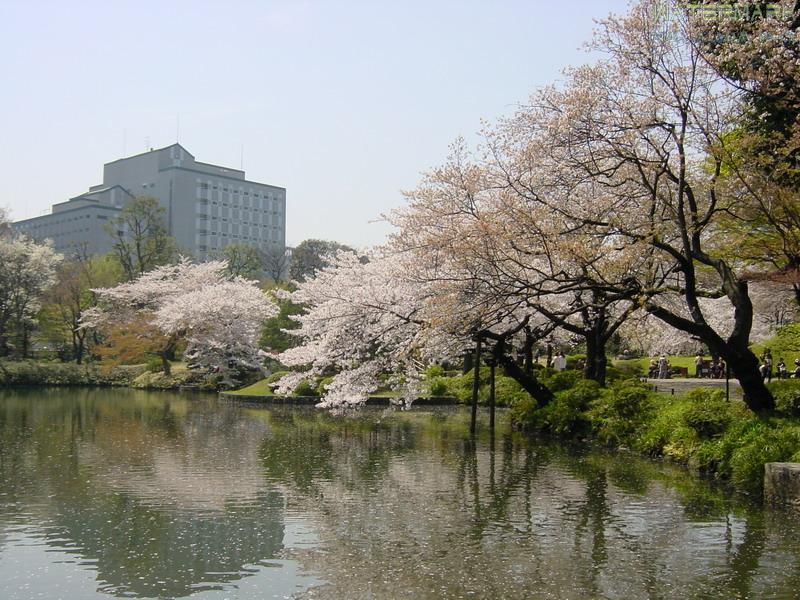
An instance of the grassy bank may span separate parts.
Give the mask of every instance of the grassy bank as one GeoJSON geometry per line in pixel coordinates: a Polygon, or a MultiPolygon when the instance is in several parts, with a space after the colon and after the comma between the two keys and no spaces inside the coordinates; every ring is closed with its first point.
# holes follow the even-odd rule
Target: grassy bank
{"type": "Polygon", "coordinates": [[[49,362],[41,361],[0,361],[0,386],[79,386],[83,385],[96,386],[130,386],[136,378],[144,372],[144,367],[138,365],[103,368],[95,365],[78,365],[74,363],[49,362]]]}
{"type": "Polygon", "coordinates": [[[758,416],[749,411],[740,401],[726,402],[722,391],[700,388],[678,397],[655,394],[635,380],[619,381],[604,390],[591,381],[577,381],[573,386],[557,391],[555,401],[540,410],[530,398],[515,404],[512,409],[512,419],[516,426],[529,431],[567,438],[590,439],[612,447],[625,447],[650,456],[661,457],[677,462],[708,476],[731,482],[739,491],[758,496],[762,493],[764,463],[785,461],[800,462],[800,381],[776,381],[771,385],[780,409],[769,416],[758,416]]]}
{"type": "Polygon", "coordinates": [[[144,365],[130,365],[106,366],[94,364],[80,365],[73,363],[38,361],[0,361],[0,386],[110,386],[131,387],[139,389],[177,389],[185,387],[196,387],[203,388],[205,384],[203,373],[187,369],[183,363],[174,363],[169,377],[162,372],[152,372],[144,365]]]}

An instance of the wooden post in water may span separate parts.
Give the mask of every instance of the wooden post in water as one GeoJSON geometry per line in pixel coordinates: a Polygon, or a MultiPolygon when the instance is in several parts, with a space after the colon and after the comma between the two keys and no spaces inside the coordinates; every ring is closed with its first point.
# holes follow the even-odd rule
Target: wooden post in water
{"type": "Polygon", "coordinates": [[[490,417],[489,426],[491,431],[494,432],[495,426],[495,369],[496,367],[494,358],[493,356],[490,364],[490,390],[489,397],[490,417]]]}
{"type": "Polygon", "coordinates": [[[474,371],[472,395],[471,417],[470,426],[470,433],[475,435],[476,429],[477,411],[479,386],[480,370],[482,343],[480,337],[476,339],[475,359],[473,367],[474,371]]]}

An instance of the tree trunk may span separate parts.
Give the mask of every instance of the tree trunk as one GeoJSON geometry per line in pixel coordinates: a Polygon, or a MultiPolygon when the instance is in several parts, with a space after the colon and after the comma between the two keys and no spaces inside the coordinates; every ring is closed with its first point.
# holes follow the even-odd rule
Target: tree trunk
{"type": "Polygon", "coordinates": [[[163,371],[166,376],[171,376],[171,366],[168,357],[168,352],[165,351],[160,354],[161,361],[162,363],[162,367],[163,371]]]}
{"type": "Polygon", "coordinates": [[[775,409],[775,402],[773,396],[767,388],[759,370],[759,362],[757,358],[747,347],[741,348],[729,343],[720,345],[709,345],[712,354],[718,354],[726,363],[739,382],[743,392],[743,400],[750,410],[756,413],[764,413],[775,409]]]}
{"type": "Polygon", "coordinates": [[[526,375],[532,376],[533,372],[533,353],[534,339],[531,333],[530,328],[526,328],[525,333],[525,339],[523,347],[524,362],[523,363],[523,370],[526,375]]]}
{"type": "Polygon", "coordinates": [[[496,355],[497,362],[503,367],[505,373],[519,383],[536,401],[538,406],[542,407],[548,404],[554,397],[552,392],[546,387],[539,383],[534,375],[527,375],[519,365],[504,353],[496,355]]]}
{"type": "Polygon", "coordinates": [[[78,342],[75,348],[75,358],[77,364],[82,364],[83,360],[83,357],[85,349],[85,335],[78,335],[78,342]]]}
{"type": "Polygon", "coordinates": [[[589,333],[585,338],[587,351],[586,362],[584,368],[584,378],[594,380],[602,386],[605,385],[607,363],[606,348],[606,341],[603,335],[594,331],[589,333]]]}
{"type": "Polygon", "coordinates": [[[480,379],[480,372],[481,356],[482,342],[479,337],[476,343],[473,377],[472,398],[470,429],[470,433],[474,434],[476,430],[477,410],[480,379]]]}

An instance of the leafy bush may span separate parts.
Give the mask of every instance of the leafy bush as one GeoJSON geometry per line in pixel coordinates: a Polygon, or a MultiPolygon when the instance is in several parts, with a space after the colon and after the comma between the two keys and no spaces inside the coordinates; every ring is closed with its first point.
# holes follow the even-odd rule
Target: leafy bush
{"type": "Polygon", "coordinates": [[[800,452],[800,426],[796,425],[792,426],[772,427],[762,421],[758,421],[742,437],[736,440],[736,446],[731,453],[729,464],[731,481],[738,487],[752,493],[760,493],[763,482],[765,462],[781,462],[791,460],[800,452]]]}
{"type": "Polygon", "coordinates": [[[33,361],[0,361],[0,385],[7,386],[71,386],[80,385],[123,386],[128,385],[144,370],[138,365],[131,365],[107,367],[97,367],[93,365],[78,365],[74,363],[56,363],[33,361]]]}
{"type": "Polygon", "coordinates": [[[606,380],[610,382],[640,377],[645,374],[639,366],[634,364],[623,364],[619,366],[608,366],[606,370],[606,380]]]}
{"type": "Polygon", "coordinates": [[[600,396],[600,385],[593,381],[583,380],[570,389],[557,393],[553,401],[543,408],[542,421],[550,432],[562,436],[575,435],[583,433],[588,429],[589,422],[585,414],[591,402],[600,396]]]}
{"type": "Polygon", "coordinates": [[[308,379],[304,379],[295,389],[291,395],[298,396],[317,396],[317,387],[314,381],[308,379]]]}
{"type": "Polygon", "coordinates": [[[431,396],[436,396],[440,397],[449,395],[449,379],[441,376],[434,376],[427,380],[428,391],[431,396]]]}
{"type": "Polygon", "coordinates": [[[277,371],[273,373],[266,378],[266,381],[268,384],[275,383],[283,377],[290,373],[290,371],[280,370],[282,371],[277,371]]]}
{"type": "Polygon", "coordinates": [[[164,369],[162,361],[160,357],[154,356],[150,356],[146,363],[146,370],[151,373],[155,373],[162,372],[164,369]]]}
{"type": "Polygon", "coordinates": [[[565,371],[556,372],[542,380],[542,383],[552,391],[555,392],[566,390],[575,386],[579,381],[583,380],[583,376],[582,372],[573,370],[563,370],[565,371]]]}
{"type": "Polygon", "coordinates": [[[780,380],[774,381],[767,386],[772,393],[776,403],[777,410],[789,416],[800,417],[800,380],[795,379],[793,380],[780,380]]]}
{"type": "Polygon", "coordinates": [[[527,431],[536,430],[542,430],[546,428],[545,414],[543,409],[539,409],[536,401],[532,397],[527,397],[512,405],[510,413],[511,421],[516,428],[527,431]]]}
{"type": "Polygon", "coordinates": [[[512,406],[526,399],[530,398],[530,396],[517,381],[509,377],[497,375],[495,383],[495,397],[497,406],[512,406]]]}
{"type": "Polygon", "coordinates": [[[572,370],[580,370],[587,359],[585,354],[574,354],[567,357],[567,369],[572,370]]]}
{"type": "Polygon", "coordinates": [[[616,383],[604,391],[600,397],[592,402],[589,415],[598,438],[605,443],[612,444],[622,444],[634,441],[634,436],[651,416],[652,408],[650,401],[651,395],[650,391],[637,380],[627,380],[616,383]]]}
{"type": "Polygon", "coordinates": [[[427,378],[443,377],[445,374],[444,368],[440,365],[434,364],[429,366],[426,370],[426,374],[427,378]]]}
{"type": "Polygon", "coordinates": [[[314,395],[323,396],[326,392],[326,386],[330,384],[333,380],[335,376],[328,376],[320,379],[319,383],[317,385],[315,390],[316,394],[314,395]]]}
{"type": "Polygon", "coordinates": [[[704,388],[697,388],[689,392],[686,396],[690,404],[683,414],[683,420],[685,424],[697,433],[700,438],[707,439],[720,435],[725,431],[733,418],[731,411],[731,404],[725,400],[723,391],[704,388]]]}

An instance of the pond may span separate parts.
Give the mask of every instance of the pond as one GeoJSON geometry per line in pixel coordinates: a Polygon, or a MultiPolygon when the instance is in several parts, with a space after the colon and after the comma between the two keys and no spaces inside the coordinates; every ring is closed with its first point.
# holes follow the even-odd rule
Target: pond
{"type": "Polygon", "coordinates": [[[502,415],[496,435],[490,436],[483,422],[475,442],[468,437],[468,410],[453,408],[393,412],[369,409],[355,415],[335,416],[309,408],[248,406],[200,396],[98,389],[0,390],[0,598],[7,600],[39,598],[339,598],[343,599],[440,598],[800,598],[800,519],[787,512],[763,510],[677,468],[625,454],[572,449],[531,440],[510,431],[502,415]]]}

